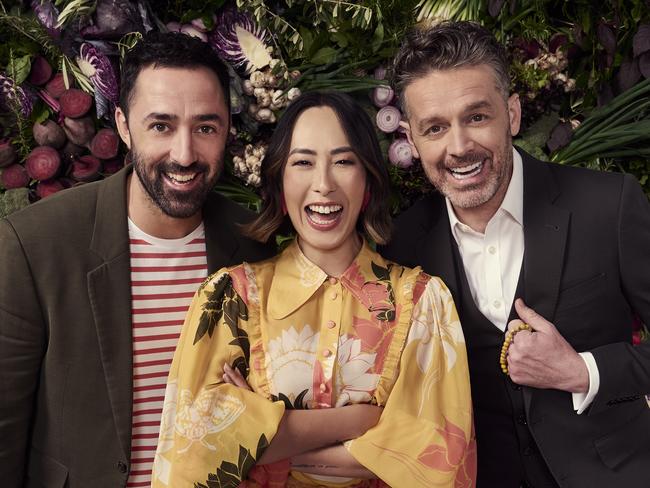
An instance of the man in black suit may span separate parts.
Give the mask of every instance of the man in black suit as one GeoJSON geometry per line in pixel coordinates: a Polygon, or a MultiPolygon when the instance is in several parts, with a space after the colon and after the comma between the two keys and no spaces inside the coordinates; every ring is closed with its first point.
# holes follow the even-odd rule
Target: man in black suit
{"type": "Polygon", "coordinates": [[[479,488],[562,487],[647,487],[650,462],[650,411],[643,394],[650,391],[650,344],[631,346],[633,314],[650,324],[650,206],[638,183],[629,175],[605,173],[541,162],[511,144],[521,125],[519,96],[509,93],[508,67],[504,50],[490,33],[475,23],[446,23],[409,33],[395,61],[395,78],[407,120],[403,124],[416,156],[420,158],[429,180],[438,189],[399,217],[392,242],[382,251],[386,257],[407,265],[422,265],[427,272],[441,276],[454,294],[467,342],[477,436],[479,488]],[[517,332],[506,356],[509,377],[500,370],[500,353],[506,329],[520,326],[522,320],[534,330],[517,332]]]}

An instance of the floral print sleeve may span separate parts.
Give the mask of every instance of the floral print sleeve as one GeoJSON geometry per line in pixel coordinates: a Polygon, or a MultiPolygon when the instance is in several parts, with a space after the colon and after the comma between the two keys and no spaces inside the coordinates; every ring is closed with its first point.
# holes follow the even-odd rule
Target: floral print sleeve
{"type": "Polygon", "coordinates": [[[440,279],[422,274],[413,287],[413,309],[410,328],[400,360],[398,376],[387,402],[379,423],[364,435],[346,444],[349,451],[357,460],[390,486],[426,487],[439,486],[462,488],[475,486],[476,455],[472,416],[469,376],[464,337],[451,294],[440,279]]]}
{"type": "Polygon", "coordinates": [[[186,318],[172,364],[164,402],[159,443],[154,462],[152,487],[237,487],[254,465],[275,434],[284,412],[284,403],[270,401],[259,394],[224,383],[222,378],[224,362],[238,368],[246,376],[249,369],[250,349],[248,331],[257,318],[258,297],[246,263],[228,271],[223,270],[210,277],[196,293],[186,318]]]}

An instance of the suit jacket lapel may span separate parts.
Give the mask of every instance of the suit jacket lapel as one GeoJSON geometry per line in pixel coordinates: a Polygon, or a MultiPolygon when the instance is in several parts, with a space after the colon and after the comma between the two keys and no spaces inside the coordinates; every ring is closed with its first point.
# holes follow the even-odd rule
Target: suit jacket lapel
{"type": "MultiPolygon", "coordinates": [[[[570,212],[553,204],[560,190],[547,164],[535,160],[524,152],[519,150],[522,155],[524,176],[524,236],[525,248],[523,268],[524,278],[524,302],[549,321],[553,322],[563,268],[564,256],[570,218],[570,212]]],[[[523,393],[526,412],[533,416],[530,408],[534,389],[524,388],[523,393]]]]}
{"type": "Polygon", "coordinates": [[[210,274],[231,263],[238,248],[237,236],[227,231],[222,219],[226,219],[231,217],[223,215],[224,207],[221,202],[224,197],[213,192],[209,197],[204,207],[203,214],[205,229],[208,270],[210,274]]]}
{"type": "Polygon", "coordinates": [[[94,316],[101,357],[116,428],[126,457],[130,454],[132,407],[132,351],[130,265],[129,244],[127,220],[126,182],[131,168],[126,168],[117,174],[101,183],[98,192],[94,229],[90,249],[102,259],[102,264],[88,272],[87,282],[90,305],[94,316]]]}
{"type": "Polygon", "coordinates": [[[536,161],[522,151],[524,175],[524,239],[525,243],[524,266],[524,299],[528,305],[549,321],[553,321],[563,267],[565,248],[570,217],[570,212],[553,204],[559,193],[559,189],[548,166],[544,163],[536,161]]]}
{"type": "Polygon", "coordinates": [[[428,214],[424,224],[424,237],[417,243],[417,253],[418,263],[429,273],[441,277],[452,293],[455,301],[459,300],[460,286],[459,278],[456,269],[453,250],[454,242],[451,234],[449,220],[444,200],[438,193],[426,198],[431,202],[428,206],[428,214]]]}

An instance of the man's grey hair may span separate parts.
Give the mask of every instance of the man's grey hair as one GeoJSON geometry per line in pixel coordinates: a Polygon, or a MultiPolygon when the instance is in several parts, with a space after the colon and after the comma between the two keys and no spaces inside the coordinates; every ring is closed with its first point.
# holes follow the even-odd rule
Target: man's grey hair
{"type": "Polygon", "coordinates": [[[426,27],[414,27],[407,34],[394,60],[393,67],[393,83],[399,95],[402,109],[406,110],[404,90],[411,82],[436,70],[444,70],[481,65],[487,65],[493,69],[497,88],[501,91],[507,101],[510,90],[509,65],[504,47],[499,43],[491,32],[475,22],[464,22],[446,21],[435,25],[426,27]]]}

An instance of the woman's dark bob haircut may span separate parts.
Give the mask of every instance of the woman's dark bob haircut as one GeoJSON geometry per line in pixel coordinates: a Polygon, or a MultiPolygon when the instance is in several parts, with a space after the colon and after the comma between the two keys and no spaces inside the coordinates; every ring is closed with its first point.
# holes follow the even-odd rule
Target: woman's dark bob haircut
{"type": "Polygon", "coordinates": [[[262,193],[264,199],[261,211],[257,218],[243,227],[244,235],[265,243],[286,221],[282,208],[283,180],[284,169],[288,158],[294,127],[299,116],[308,109],[318,107],[329,107],[335,112],[350,145],[366,170],[366,188],[370,196],[368,205],[357,221],[357,228],[365,233],[366,237],[379,244],[385,244],[390,237],[391,225],[388,203],[390,192],[390,185],[388,171],[376,137],[375,129],[369,117],[361,106],[347,94],[336,92],[321,92],[316,91],[303,94],[291,103],[280,119],[275,129],[261,167],[262,193]]]}

